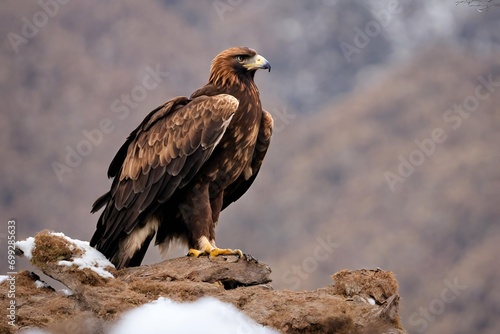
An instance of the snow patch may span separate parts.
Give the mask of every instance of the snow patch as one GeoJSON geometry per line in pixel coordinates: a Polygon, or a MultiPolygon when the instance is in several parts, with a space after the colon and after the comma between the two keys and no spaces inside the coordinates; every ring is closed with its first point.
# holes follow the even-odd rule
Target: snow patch
{"type": "Polygon", "coordinates": [[[178,303],[166,298],[161,297],[157,300],[143,305],[125,313],[116,325],[111,329],[110,334],[134,334],[138,333],[159,334],[175,333],[194,334],[212,334],[229,333],[242,334],[246,333],[259,334],[278,334],[278,332],[270,328],[258,324],[230,304],[224,303],[214,298],[209,297],[205,297],[191,303],[178,303]]]}
{"type": "Polygon", "coordinates": [[[101,253],[89,245],[89,242],[70,238],[59,232],[52,232],[49,234],[56,236],[61,237],[70,243],[70,248],[73,252],[76,249],[81,251],[82,255],[80,257],[74,258],[70,261],[62,260],[57,263],[60,265],[69,266],[76,265],[81,270],[88,268],[95,272],[99,275],[104,278],[113,278],[115,277],[104,268],[110,267],[114,268],[114,265],[101,253]]]}
{"type": "Polygon", "coordinates": [[[66,296],[70,296],[74,294],[73,293],[71,290],[67,289],[62,289],[60,290],[59,291],[59,292],[66,296]]]}
{"type": "Polygon", "coordinates": [[[21,250],[24,254],[24,258],[25,257],[29,260],[31,260],[32,256],[32,251],[34,250],[35,246],[35,239],[32,237],[30,237],[25,240],[19,241],[16,242],[16,247],[21,250]]]}
{"type": "Polygon", "coordinates": [[[36,280],[34,283],[37,288],[50,288],[50,286],[46,283],[39,280],[36,280]]]}
{"type": "Polygon", "coordinates": [[[18,333],[22,334],[49,334],[49,333],[37,328],[31,328],[29,329],[23,330],[18,333]]]}
{"type": "MultiPolygon", "coordinates": [[[[114,276],[104,268],[110,267],[114,268],[114,265],[110,261],[106,259],[104,255],[89,245],[89,242],[70,238],[59,232],[49,232],[50,235],[56,236],[64,239],[69,243],[69,247],[72,252],[79,250],[83,254],[79,257],[74,258],[70,261],[63,260],[58,262],[59,265],[69,266],[76,265],[81,270],[88,268],[95,272],[102,277],[107,278],[113,278],[114,276]]],[[[22,251],[27,259],[32,260],[32,253],[35,247],[35,238],[30,237],[25,240],[16,242],[16,247],[22,251]]]]}
{"type": "Polygon", "coordinates": [[[0,284],[7,280],[9,277],[10,276],[4,275],[0,275],[0,284]]]}

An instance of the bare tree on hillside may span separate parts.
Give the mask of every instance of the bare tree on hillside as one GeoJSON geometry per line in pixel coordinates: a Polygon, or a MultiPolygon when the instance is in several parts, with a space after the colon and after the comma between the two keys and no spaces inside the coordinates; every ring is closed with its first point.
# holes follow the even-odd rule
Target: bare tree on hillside
{"type": "Polygon", "coordinates": [[[500,0],[458,0],[460,1],[456,1],[456,5],[460,4],[461,3],[465,3],[472,7],[477,7],[478,12],[479,11],[487,11],[490,7],[499,6],[500,6],[500,0]]]}

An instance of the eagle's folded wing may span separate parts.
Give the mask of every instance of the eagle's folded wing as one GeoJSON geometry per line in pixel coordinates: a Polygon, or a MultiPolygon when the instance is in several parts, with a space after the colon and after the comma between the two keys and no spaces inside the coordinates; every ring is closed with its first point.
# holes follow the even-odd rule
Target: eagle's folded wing
{"type": "Polygon", "coordinates": [[[148,215],[169,199],[176,190],[186,185],[205,163],[222,137],[234,114],[238,107],[238,100],[231,95],[222,94],[209,97],[201,96],[192,100],[185,98],[176,98],[150,113],[143,122],[130,136],[114,158],[107,175],[114,177],[111,190],[95,202],[92,211],[94,212],[107,205],[98,222],[97,230],[91,241],[92,246],[98,245],[102,252],[106,254],[108,248],[114,248],[123,232],[130,233],[141,219],[141,215],[148,215]]]}

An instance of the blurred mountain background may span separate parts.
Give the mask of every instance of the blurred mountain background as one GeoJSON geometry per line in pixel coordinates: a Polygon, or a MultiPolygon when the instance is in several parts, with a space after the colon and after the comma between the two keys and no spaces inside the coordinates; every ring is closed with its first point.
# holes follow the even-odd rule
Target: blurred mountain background
{"type": "MultiPolygon", "coordinates": [[[[81,240],[90,240],[98,217],[89,213],[92,202],[109,188],[106,170],[118,148],[149,111],[176,95],[188,95],[207,82],[211,59],[220,51],[234,45],[251,46],[271,62],[273,70],[255,75],[264,107],[274,115],[276,127],[271,148],[253,188],[222,214],[218,230],[218,245],[240,249],[271,265],[275,289],[313,289],[329,283],[329,275],[339,270],[380,267],[394,272],[401,286],[401,318],[410,333],[496,333],[500,327],[500,273],[497,260],[500,244],[500,169],[500,9],[493,7],[485,12],[451,1],[297,1],[127,1],[114,2],[46,0],[25,2],[6,0],[0,6],[1,64],[0,167],[0,204],[3,222],[15,217],[18,240],[33,235],[41,229],[51,229],[81,240]]],[[[146,263],[159,262],[158,250],[150,248],[146,263]]],[[[7,227],[0,234],[1,245],[6,245],[7,227]]],[[[1,272],[7,271],[6,263],[0,263],[1,272]]]]}

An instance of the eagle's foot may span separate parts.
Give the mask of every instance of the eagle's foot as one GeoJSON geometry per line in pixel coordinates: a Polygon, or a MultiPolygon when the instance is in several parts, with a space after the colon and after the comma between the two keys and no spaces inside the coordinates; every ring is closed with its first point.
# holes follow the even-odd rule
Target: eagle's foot
{"type": "Polygon", "coordinates": [[[208,255],[210,259],[223,255],[236,255],[240,257],[238,258],[243,258],[243,254],[241,250],[237,249],[222,249],[215,246],[215,240],[209,241],[208,237],[203,236],[198,240],[200,247],[199,249],[194,248],[190,248],[190,249],[187,255],[193,257],[197,258],[204,255],[208,255]]]}
{"type": "Polygon", "coordinates": [[[214,248],[214,249],[210,251],[209,256],[210,258],[214,258],[218,256],[225,255],[236,255],[240,257],[241,258],[243,258],[243,254],[241,250],[239,249],[228,249],[214,248]]]}
{"type": "Polygon", "coordinates": [[[187,256],[199,258],[198,257],[203,255],[207,255],[209,254],[204,251],[202,251],[195,249],[191,248],[188,253],[187,256]]]}
{"type": "Polygon", "coordinates": [[[203,250],[203,251],[196,249],[191,248],[188,253],[187,256],[194,257],[198,258],[198,257],[207,255],[211,258],[215,258],[222,255],[236,255],[240,257],[241,258],[243,258],[243,254],[241,250],[237,249],[224,249],[218,248],[214,248],[209,250],[203,250]]]}

